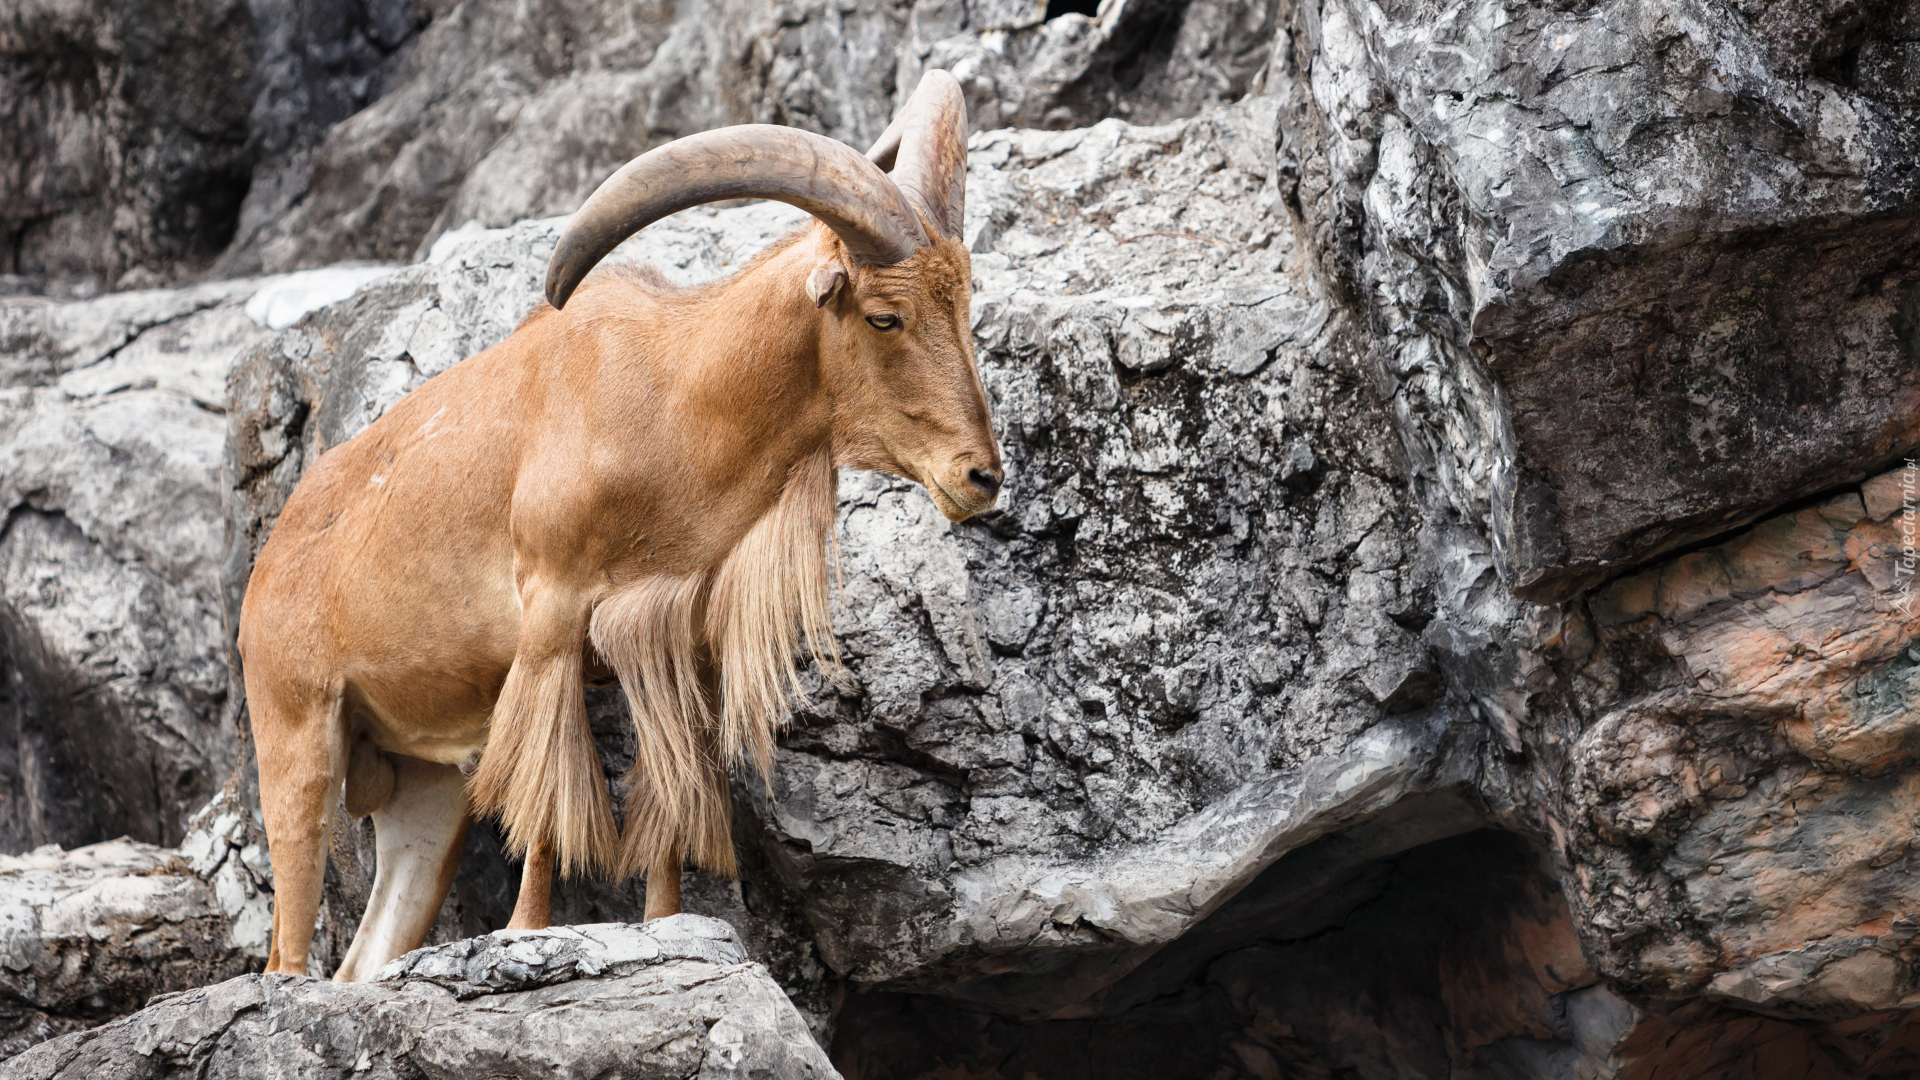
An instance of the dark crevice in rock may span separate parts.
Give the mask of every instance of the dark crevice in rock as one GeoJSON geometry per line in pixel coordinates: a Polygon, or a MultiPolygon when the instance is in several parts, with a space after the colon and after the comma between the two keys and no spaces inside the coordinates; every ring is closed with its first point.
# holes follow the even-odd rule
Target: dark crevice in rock
{"type": "Polygon", "coordinates": [[[98,819],[98,791],[72,756],[74,733],[84,725],[72,715],[92,703],[77,679],[42,641],[39,632],[7,605],[0,602],[0,853],[17,854],[49,843],[72,847],[106,838],[98,819]]]}
{"type": "Polygon", "coordinates": [[[1098,14],[1099,0],[1048,0],[1043,19],[1049,21],[1064,15],[1077,14],[1092,17],[1098,14]]]}
{"type": "Polygon", "coordinates": [[[16,239],[8,255],[14,274],[65,291],[167,284],[202,268],[226,243],[249,179],[246,79],[253,57],[252,23],[245,5],[225,0],[192,0],[182,3],[85,4],[27,9],[0,39],[0,110],[11,145],[0,173],[0,221],[16,239]]]}
{"type": "Polygon", "coordinates": [[[848,1080],[892,1080],[951,1075],[993,1078],[1045,1077],[1049,1080],[1293,1076],[1484,1077],[1549,1074],[1507,1070],[1548,1059],[1564,1068],[1581,1058],[1579,1025],[1565,1002],[1570,994],[1601,992],[1582,960],[1563,899],[1538,850],[1518,836],[1482,829],[1472,808],[1435,795],[1423,808],[1403,803],[1396,818],[1320,840],[1283,858],[1239,895],[1130,975],[1104,998],[1045,1019],[1020,1021],[927,995],[851,994],[842,1010],[832,1055],[848,1080]],[[1424,834],[1434,839],[1403,853],[1381,855],[1380,848],[1424,834]]]}
{"type": "Polygon", "coordinates": [[[0,173],[0,261],[16,286],[64,295],[175,284],[203,273],[238,239],[242,240],[304,193],[305,180],[293,180],[329,128],[370,103],[384,88],[381,78],[427,17],[426,7],[407,0],[324,0],[320,3],[222,0],[94,2],[26,9],[0,36],[0,127],[7,145],[0,173]]]}
{"type": "MultiPolygon", "coordinates": [[[[1588,601],[1620,581],[1663,565],[1671,564],[1690,555],[1720,547],[1752,532],[1754,522],[1748,521],[1738,525],[1665,551],[1646,562],[1619,567],[1580,594],[1580,602],[1588,601]]],[[[1897,451],[1884,461],[1861,471],[1861,475],[1848,477],[1836,484],[1772,508],[1763,515],[1768,518],[1789,517],[1827,504],[1836,498],[1859,492],[1862,480],[1894,469],[1920,451],[1920,442],[1897,451]]]]}

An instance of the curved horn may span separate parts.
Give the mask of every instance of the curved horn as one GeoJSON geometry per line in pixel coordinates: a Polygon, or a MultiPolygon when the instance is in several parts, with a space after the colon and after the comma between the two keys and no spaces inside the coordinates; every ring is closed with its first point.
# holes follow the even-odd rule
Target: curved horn
{"type": "Polygon", "coordinates": [[[589,198],[568,224],[550,261],[545,291],[554,308],[562,307],[585,275],[623,240],[661,217],[695,205],[733,198],[765,198],[786,202],[807,211],[833,229],[858,261],[885,265],[903,260],[928,241],[911,205],[885,172],[842,143],[793,128],[754,124],[725,128],[685,137],[638,156],[606,180],[589,198]]]}
{"type": "Polygon", "coordinates": [[[879,138],[867,152],[865,156],[878,167],[889,172],[893,170],[901,140],[901,134],[906,110],[904,109],[895,116],[879,138]]]}
{"type": "Polygon", "coordinates": [[[945,236],[959,239],[964,227],[967,122],[964,95],[958,82],[945,70],[933,69],[926,71],[911,98],[865,156],[877,166],[890,169],[894,180],[945,236]]]}

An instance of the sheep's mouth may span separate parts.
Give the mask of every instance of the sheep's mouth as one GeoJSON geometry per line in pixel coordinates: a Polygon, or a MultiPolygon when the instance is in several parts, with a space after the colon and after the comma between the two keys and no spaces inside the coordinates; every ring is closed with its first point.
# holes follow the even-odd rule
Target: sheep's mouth
{"type": "Polygon", "coordinates": [[[950,521],[958,522],[963,521],[991,507],[993,499],[963,500],[957,497],[929,471],[925,487],[936,506],[950,521]],[[970,505],[975,502],[981,505],[970,505]]]}

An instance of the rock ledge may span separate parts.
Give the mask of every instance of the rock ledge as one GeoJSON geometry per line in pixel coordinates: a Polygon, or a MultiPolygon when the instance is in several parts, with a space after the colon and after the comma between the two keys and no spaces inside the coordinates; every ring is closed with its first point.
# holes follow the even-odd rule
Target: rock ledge
{"type": "Polygon", "coordinates": [[[739,1075],[784,1080],[838,1077],[801,1017],[761,965],[749,963],[733,929],[718,920],[682,915],[645,925],[603,924],[538,931],[509,931],[418,951],[390,963],[373,983],[339,984],[286,975],[249,975],[199,990],[161,996],[133,1016],[41,1044],[0,1067],[0,1078],[116,1080],[191,1075],[209,1080],[270,1075],[289,1080],[415,1076],[702,1078],[739,1075]]]}
{"type": "Polygon", "coordinates": [[[391,983],[417,979],[441,986],[463,1001],[490,994],[513,992],[586,978],[622,978],[654,966],[689,961],[720,965],[740,965],[750,962],[735,929],[720,920],[684,914],[645,924],[606,923],[532,931],[503,930],[484,936],[416,950],[389,963],[376,974],[376,982],[391,983]]]}

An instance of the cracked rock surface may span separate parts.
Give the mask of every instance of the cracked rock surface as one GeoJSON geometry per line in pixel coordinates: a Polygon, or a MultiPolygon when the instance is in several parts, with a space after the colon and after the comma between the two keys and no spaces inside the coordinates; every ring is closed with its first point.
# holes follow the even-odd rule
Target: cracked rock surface
{"type": "Polygon", "coordinates": [[[404,260],[420,255],[437,236],[472,220],[489,227],[573,211],[607,174],[646,149],[716,125],[761,122],[798,126],[866,147],[930,65],[947,67],[963,82],[977,129],[1011,125],[1074,128],[1112,115],[1154,121],[1184,116],[1245,93],[1262,71],[1271,45],[1272,3],[1231,0],[1141,0],[1047,20],[1045,1],[873,0],[766,3],[755,0],[540,0],[536,3],[468,0],[411,4],[415,22],[406,43],[379,67],[379,99],[316,139],[308,157],[290,157],[251,191],[219,270],[225,273],[289,270],[350,258],[404,260]]]}
{"type": "Polygon", "coordinates": [[[1797,5],[1707,0],[1511,5],[1390,0],[1302,0],[1288,4],[1266,87],[1282,99],[1284,197],[1297,208],[1327,274],[1371,314],[1370,361],[1403,417],[1410,453],[1463,517],[1487,520],[1504,581],[1529,601],[1565,600],[1643,559],[1745,524],[1789,502],[1868,477],[1920,438],[1920,381],[1913,369],[1920,284],[1920,100],[1914,96],[1920,4],[1797,5]]]}
{"type": "Polygon", "coordinates": [[[258,965],[265,958],[270,924],[270,874],[264,841],[248,809],[230,794],[208,805],[180,849],[167,849],[122,838],[64,852],[52,844],[19,856],[0,856],[0,1058],[10,1057],[48,1038],[89,1027],[140,1007],[150,996],[231,977],[258,965]]]}
{"type": "Polygon", "coordinates": [[[0,847],[13,852],[51,842],[74,844],[125,834],[150,844],[178,844],[188,820],[224,782],[238,758],[234,722],[226,708],[228,683],[220,599],[222,544],[214,522],[221,512],[226,372],[240,349],[268,335],[243,312],[255,282],[222,282],[181,290],[120,293],[73,304],[24,297],[0,302],[0,538],[0,633],[9,690],[1,707],[0,847]]]}
{"type": "Polygon", "coordinates": [[[0,1067],[7,1078],[198,1076],[215,1080],[271,1075],[306,1080],[375,1076],[602,1077],[662,1078],[748,1076],[779,1080],[838,1077],[792,1005],[760,965],[749,962],[732,928],[717,920],[683,914],[643,926],[608,924],[499,934],[409,954],[365,984],[334,984],[301,977],[249,975],[208,987],[164,996],[130,1017],[41,1045],[0,1067]]]}

